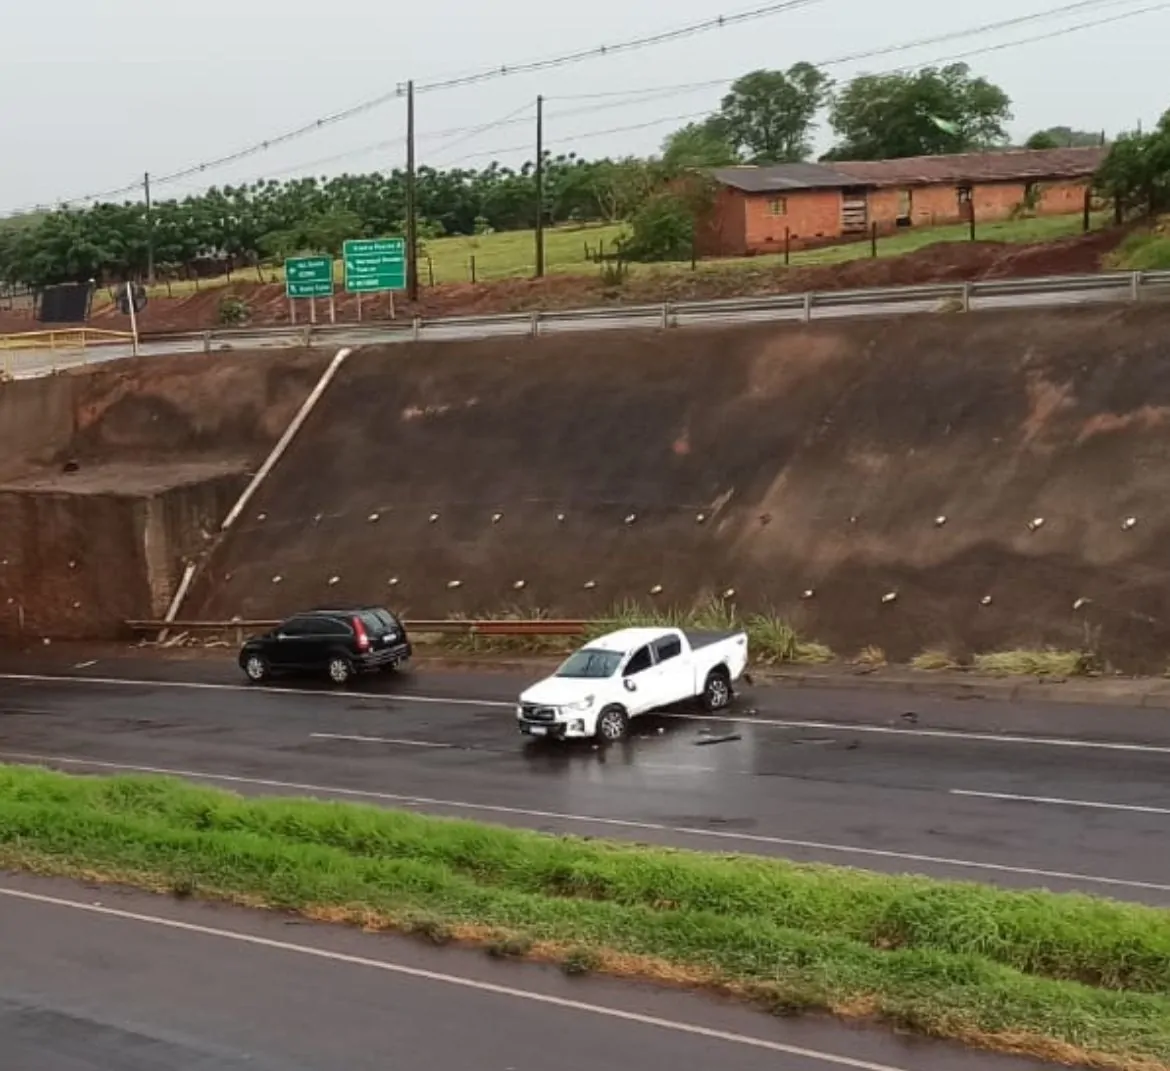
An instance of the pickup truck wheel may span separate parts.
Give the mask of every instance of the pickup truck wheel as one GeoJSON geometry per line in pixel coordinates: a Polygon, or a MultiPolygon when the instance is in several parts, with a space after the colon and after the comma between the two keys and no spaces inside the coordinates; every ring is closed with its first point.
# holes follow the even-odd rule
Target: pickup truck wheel
{"type": "Polygon", "coordinates": [[[615,706],[604,708],[599,717],[596,729],[597,739],[603,743],[615,743],[624,739],[628,731],[628,716],[622,708],[615,706]]]}
{"type": "Polygon", "coordinates": [[[730,678],[726,671],[721,669],[715,669],[707,677],[702,695],[702,701],[705,708],[709,711],[721,710],[729,705],[732,697],[732,692],[730,678]]]}
{"type": "Polygon", "coordinates": [[[349,683],[354,673],[354,669],[349,659],[339,655],[330,657],[327,667],[328,675],[331,682],[336,685],[341,686],[349,683]]]}

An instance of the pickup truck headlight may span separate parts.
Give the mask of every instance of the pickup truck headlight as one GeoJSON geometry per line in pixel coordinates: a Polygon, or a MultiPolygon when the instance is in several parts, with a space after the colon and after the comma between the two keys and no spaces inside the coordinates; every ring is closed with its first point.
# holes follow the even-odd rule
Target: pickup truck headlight
{"type": "Polygon", "coordinates": [[[590,695],[574,703],[566,704],[563,709],[570,712],[587,711],[593,706],[596,696],[590,695]]]}

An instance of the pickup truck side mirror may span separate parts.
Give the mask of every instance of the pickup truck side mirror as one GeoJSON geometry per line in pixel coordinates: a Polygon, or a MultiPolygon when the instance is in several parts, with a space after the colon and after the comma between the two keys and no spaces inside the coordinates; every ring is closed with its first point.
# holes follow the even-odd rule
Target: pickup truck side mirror
{"type": "Polygon", "coordinates": [[[629,678],[625,678],[623,682],[625,689],[631,693],[637,691],[637,685],[635,681],[629,678]]]}

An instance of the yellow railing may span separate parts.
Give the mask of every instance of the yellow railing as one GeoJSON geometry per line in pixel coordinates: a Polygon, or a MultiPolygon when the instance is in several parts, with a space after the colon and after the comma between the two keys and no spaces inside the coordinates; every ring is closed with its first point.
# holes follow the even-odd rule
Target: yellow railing
{"type": "Polygon", "coordinates": [[[25,332],[0,336],[0,350],[50,350],[84,349],[88,346],[122,344],[132,341],[133,336],[127,332],[110,331],[86,327],[41,331],[25,332]]]}

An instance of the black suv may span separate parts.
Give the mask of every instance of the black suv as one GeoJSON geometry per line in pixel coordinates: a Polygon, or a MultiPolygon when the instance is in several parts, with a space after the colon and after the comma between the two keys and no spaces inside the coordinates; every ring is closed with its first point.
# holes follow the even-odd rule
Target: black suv
{"type": "Polygon", "coordinates": [[[358,673],[396,669],[412,657],[412,649],[405,628],[393,613],[381,607],[357,607],[338,609],[317,609],[292,616],[269,633],[247,639],[239,653],[239,665],[251,682],[259,683],[277,674],[326,674],[334,684],[345,685],[358,673]]]}

